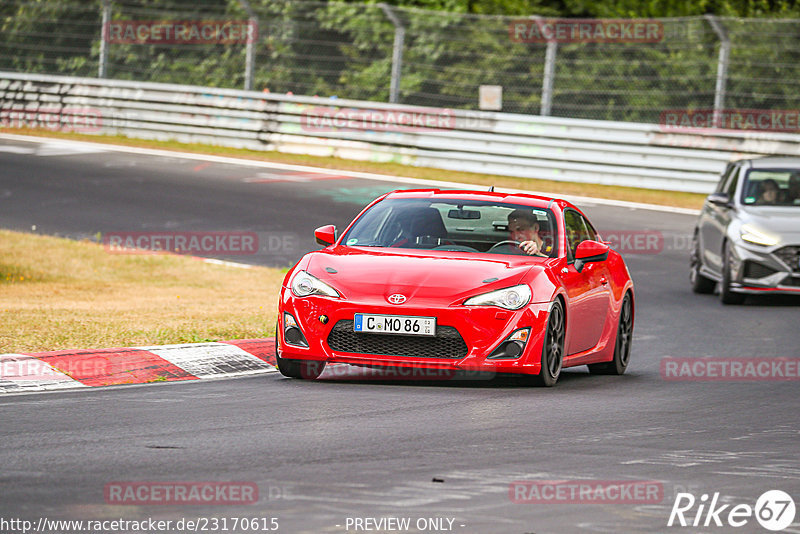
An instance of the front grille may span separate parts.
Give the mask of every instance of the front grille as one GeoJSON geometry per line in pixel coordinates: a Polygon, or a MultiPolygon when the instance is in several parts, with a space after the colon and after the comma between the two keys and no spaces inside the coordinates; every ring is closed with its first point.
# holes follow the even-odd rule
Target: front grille
{"type": "Polygon", "coordinates": [[[765,277],[775,273],[776,271],[769,267],[756,262],[750,261],[745,262],[744,278],[754,278],[756,279],[765,277]]]}
{"type": "Polygon", "coordinates": [[[780,258],[783,262],[790,266],[793,272],[800,272],[800,265],[797,263],[800,262],[800,246],[785,246],[773,253],[780,258]]]}
{"type": "Polygon", "coordinates": [[[468,346],[455,328],[448,326],[437,326],[437,336],[414,336],[362,333],[354,333],[354,322],[350,320],[339,320],[327,338],[328,345],[335,351],[365,354],[427,358],[459,359],[467,356],[468,346]]]}

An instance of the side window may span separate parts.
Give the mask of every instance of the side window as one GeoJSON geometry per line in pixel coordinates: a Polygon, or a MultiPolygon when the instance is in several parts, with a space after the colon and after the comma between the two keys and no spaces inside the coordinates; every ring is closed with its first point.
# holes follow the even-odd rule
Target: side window
{"type": "Polygon", "coordinates": [[[724,172],[723,172],[715,190],[718,194],[726,191],[726,186],[731,175],[734,169],[737,168],[737,165],[733,163],[729,163],[724,172]]]}
{"type": "Polygon", "coordinates": [[[564,216],[567,244],[567,255],[568,261],[573,261],[577,247],[582,240],[590,239],[588,231],[583,217],[576,211],[569,209],[564,212],[564,216]]]}
{"type": "Polygon", "coordinates": [[[738,182],[739,172],[739,168],[736,164],[732,168],[733,170],[727,183],[726,182],[725,191],[731,200],[734,199],[737,186],[738,182]]]}
{"type": "Polygon", "coordinates": [[[584,217],[582,217],[587,231],[586,239],[597,241],[600,241],[600,238],[597,232],[588,220],[584,217]]]}

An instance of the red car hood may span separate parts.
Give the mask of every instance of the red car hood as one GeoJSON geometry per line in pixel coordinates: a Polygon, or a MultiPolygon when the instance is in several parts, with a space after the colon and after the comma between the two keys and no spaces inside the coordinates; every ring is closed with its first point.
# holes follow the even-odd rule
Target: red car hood
{"type": "Polygon", "coordinates": [[[507,256],[497,255],[490,258],[467,253],[442,253],[438,255],[417,255],[407,250],[397,252],[384,249],[357,249],[350,247],[336,247],[332,250],[324,250],[310,255],[307,271],[340,291],[345,298],[364,302],[387,304],[386,297],[398,292],[408,298],[405,304],[410,306],[432,304],[445,305],[457,303],[469,296],[518,284],[526,272],[541,261],[519,256],[507,256]]]}

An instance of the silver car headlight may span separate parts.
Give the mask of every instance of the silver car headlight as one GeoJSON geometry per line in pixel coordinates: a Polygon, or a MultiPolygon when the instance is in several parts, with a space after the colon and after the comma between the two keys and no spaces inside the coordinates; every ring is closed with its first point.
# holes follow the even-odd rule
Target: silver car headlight
{"type": "Polygon", "coordinates": [[[779,236],[774,235],[751,224],[747,223],[741,226],[740,231],[740,235],[743,240],[749,243],[764,246],[772,246],[777,245],[780,241],[779,236]]]}
{"type": "Polygon", "coordinates": [[[300,270],[293,278],[290,285],[292,293],[298,297],[304,297],[312,295],[322,295],[337,298],[341,296],[337,291],[327,284],[305,271],[300,270]]]}
{"type": "Polygon", "coordinates": [[[530,286],[523,284],[493,291],[472,297],[465,301],[463,305],[470,306],[486,305],[495,306],[510,310],[516,310],[521,308],[530,302],[532,295],[530,286]]]}

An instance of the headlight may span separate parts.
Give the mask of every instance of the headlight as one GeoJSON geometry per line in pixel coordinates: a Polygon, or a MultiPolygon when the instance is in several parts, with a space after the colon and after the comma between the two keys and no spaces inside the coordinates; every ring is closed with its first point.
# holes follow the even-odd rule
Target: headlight
{"type": "Polygon", "coordinates": [[[779,237],[762,230],[750,224],[743,224],[740,229],[741,238],[745,241],[751,243],[764,246],[772,246],[779,243],[779,237]]]}
{"type": "Polygon", "coordinates": [[[496,306],[510,310],[516,310],[521,308],[530,302],[532,295],[530,288],[526,284],[522,284],[507,288],[490,292],[470,298],[464,302],[464,305],[470,306],[479,305],[487,305],[496,306]]]}
{"type": "Polygon", "coordinates": [[[305,271],[299,271],[293,278],[291,282],[291,289],[293,294],[298,297],[303,297],[311,295],[322,295],[339,298],[340,294],[330,286],[305,271]]]}

